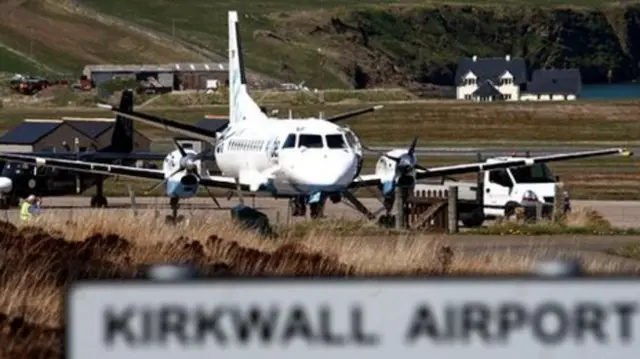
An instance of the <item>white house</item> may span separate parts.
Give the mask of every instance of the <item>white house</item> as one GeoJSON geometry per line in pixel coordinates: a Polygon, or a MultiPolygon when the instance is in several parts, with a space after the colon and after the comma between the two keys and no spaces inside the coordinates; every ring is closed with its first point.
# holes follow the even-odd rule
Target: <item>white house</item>
{"type": "Polygon", "coordinates": [[[575,100],[579,97],[581,90],[581,75],[579,69],[538,69],[533,72],[531,82],[528,83],[525,91],[521,96],[521,100],[526,101],[554,101],[575,100]]]}
{"type": "Polygon", "coordinates": [[[484,58],[479,59],[476,55],[471,58],[463,58],[459,61],[455,76],[456,88],[456,98],[463,100],[488,101],[502,100],[513,101],[519,100],[521,91],[525,86],[528,80],[526,64],[524,60],[519,58],[512,59],[510,55],[504,57],[484,58]]]}

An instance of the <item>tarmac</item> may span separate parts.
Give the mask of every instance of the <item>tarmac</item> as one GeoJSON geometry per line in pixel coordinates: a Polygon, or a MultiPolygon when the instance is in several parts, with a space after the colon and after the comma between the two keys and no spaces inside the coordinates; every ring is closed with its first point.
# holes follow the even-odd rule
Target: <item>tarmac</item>
{"type": "MultiPolygon", "coordinates": [[[[602,251],[628,244],[640,243],[640,236],[557,235],[539,235],[535,236],[507,235],[503,236],[469,235],[440,236],[432,234],[426,234],[420,237],[433,239],[435,235],[444,244],[448,244],[456,250],[468,254],[494,252],[503,252],[515,255],[535,256],[541,259],[570,256],[589,261],[604,261],[614,267],[626,271],[640,271],[640,262],[606,254],[602,251]]],[[[616,227],[640,227],[640,201],[585,201],[573,200],[573,209],[590,208],[599,212],[616,227]]],[[[229,217],[231,208],[239,203],[236,196],[228,201],[223,197],[217,197],[222,209],[217,208],[210,197],[198,197],[181,201],[179,214],[187,216],[197,216],[208,215],[229,217]]],[[[260,197],[245,197],[245,204],[258,208],[270,217],[271,222],[283,223],[309,220],[309,218],[289,217],[288,200],[260,197]]],[[[74,212],[88,207],[90,197],[67,196],[69,197],[48,197],[43,200],[43,211],[54,211],[64,217],[72,217],[74,212]]],[[[167,197],[137,197],[135,200],[137,212],[158,210],[160,215],[165,215],[170,213],[167,197]]],[[[327,217],[351,219],[364,218],[361,214],[343,203],[336,204],[327,202],[325,213],[327,217]]],[[[129,197],[110,197],[108,211],[120,212],[131,211],[131,201],[129,197]]],[[[373,211],[382,206],[375,198],[363,198],[362,203],[373,211]]],[[[5,218],[13,222],[18,221],[18,209],[6,210],[5,218]]],[[[372,238],[373,242],[385,238],[372,238]]]]}

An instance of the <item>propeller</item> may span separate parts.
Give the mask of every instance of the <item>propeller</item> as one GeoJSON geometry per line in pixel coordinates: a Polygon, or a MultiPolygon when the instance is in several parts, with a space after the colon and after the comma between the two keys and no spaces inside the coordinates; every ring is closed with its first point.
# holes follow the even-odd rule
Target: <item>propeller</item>
{"type": "Polygon", "coordinates": [[[417,169],[426,172],[428,171],[428,169],[416,163],[415,151],[418,139],[417,135],[412,142],[407,152],[399,157],[391,156],[386,153],[374,150],[366,146],[362,146],[365,150],[373,152],[394,161],[397,165],[397,169],[403,174],[407,173],[413,169],[417,169]]]}
{"type": "MultiPolygon", "coordinates": [[[[213,148],[209,149],[194,155],[187,153],[179,142],[174,137],[173,142],[181,155],[180,164],[177,169],[165,178],[164,180],[145,191],[148,194],[163,185],[165,185],[169,178],[182,171],[186,171],[190,174],[195,176],[198,180],[202,179],[200,175],[197,171],[197,162],[202,160],[215,150],[213,148]]],[[[207,192],[219,209],[223,208],[209,189],[205,186],[207,192]]]]}

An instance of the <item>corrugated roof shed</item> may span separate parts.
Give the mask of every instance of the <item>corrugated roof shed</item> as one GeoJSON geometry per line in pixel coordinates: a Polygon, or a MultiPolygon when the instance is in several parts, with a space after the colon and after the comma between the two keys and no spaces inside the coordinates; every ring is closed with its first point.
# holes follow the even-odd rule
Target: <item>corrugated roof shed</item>
{"type": "Polygon", "coordinates": [[[12,144],[31,145],[36,143],[41,139],[61,126],[62,122],[35,122],[27,121],[29,122],[24,122],[13,129],[7,132],[4,136],[0,137],[0,144],[12,144]]]}
{"type": "Polygon", "coordinates": [[[515,84],[519,85],[527,82],[528,78],[526,64],[523,58],[509,58],[503,57],[481,58],[474,57],[472,58],[461,58],[456,69],[455,82],[456,86],[461,84],[464,76],[471,70],[478,78],[478,83],[482,82],[486,80],[491,80],[498,84],[500,78],[507,70],[513,75],[515,84]]]}
{"type": "Polygon", "coordinates": [[[537,94],[555,94],[562,95],[579,94],[581,86],[581,75],[579,69],[538,69],[533,72],[532,76],[532,80],[527,86],[526,93],[537,94]]]}
{"type": "Polygon", "coordinates": [[[105,64],[103,65],[87,65],[83,70],[83,75],[90,76],[95,72],[125,72],[129,73],[142,72],[173,72],[174,70],[171,65],[143,64],[129,64],[123,65],[105,64]]]}
{"type": "Polygon", "coordinates": [[[72,120],[65,123],[67,123],[81,132],[85,134],[90,138],[95,139],[113,127],[115,123],[114,121],[103,121],[81,120],[72,120]]]}

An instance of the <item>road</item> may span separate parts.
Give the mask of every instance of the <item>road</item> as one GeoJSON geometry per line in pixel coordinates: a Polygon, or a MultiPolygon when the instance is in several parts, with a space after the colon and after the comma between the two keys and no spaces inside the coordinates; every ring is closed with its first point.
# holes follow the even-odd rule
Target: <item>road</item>
{"type": "MultiPolygon", "coordinates": [[[[430,234],[416,236],[417,239],[436,240],[451,246],[461,256],[485,256],[489,253],[500,252],[509,257],[514,256],[525,258],[546,258],[562,256],[576,256],[589,263],[598,263],[617,270],[640,271],[640,262],[603,253],[604,250],[632,243],[640,243],[640,236],[601,236],[565,235],[543,236],[492,236],[470,235],[446,236],[430,234]]],[[[574,209],[591,208],[603,214],[615,227],[635,227],[640,219],[640,201],[573,201],[574,209]]],[[[182,201],[180,211],[186,216],[214,215],[229,218],[229,210],[238,203],[236,198],[228,201],[224,198],[218,199],[223,209],[218,209],[209,198],[198,197],[182,201]]],[[[272,221],[281,223],[303,221],[308,219],[294,217],[288,218],[287,201],[283,199],[277,200],[270,198],[255,198],[255,204],[251,198],[246,198],[246,203],[264,211],[272,221]]],[[[54,211],[64,218],[72,217],[74,212],[86,210],[89,197],[50,197],[45,199],[43,206],[45,211],[54,211]]],[[[161,215],[169,214],[168,199],[163,197],[136,197],[136,206],[139,211],[159,209],[161,215]]],[[[353,219],[363,218],[360,214],[346,205],[327,203],[326,216],[353,219]]],[[[107,211],[120,212],[131,210],[130,199],[126,197],[110,197],[109,201],[110,207],[107,211]]],[[[377,200],[365,197],[362,202],[371,209],[380,208],[377,200]]],[[[18,221],[18,210],[7,210],[4,217],[11,221],[18,221]]],[[[387,241],[387,237],[371,237],[372,245],[377,241],[387,241]]]]}
{"type": "MultiPolygon", "coordinates": [[[[528,146],[495,147],[491,146],[473,147],[416,147],[416,156],[439,156],[464,157],[475,156],[479,151],[485,157],[492,157],[510,155],[517,150],[517,155],[525,155],[526,151],[529,151],[529,155],[533,157],[557,153],[587,151],[597,149],[616,148],[621,146],[614,146],[604,147],[600,145],[594,146],[589,147],[585,146],[580,147],[528,146]]],[[[365,154],[374,155],[378,152],[386,152],[394,148],[402,148],[402,146],[395,147],[383,146],[368,146],[372,151],[365,151],[365,154]]],[[[636,153],[640,148],[631,147],[627,149],[636,153]]]]}

